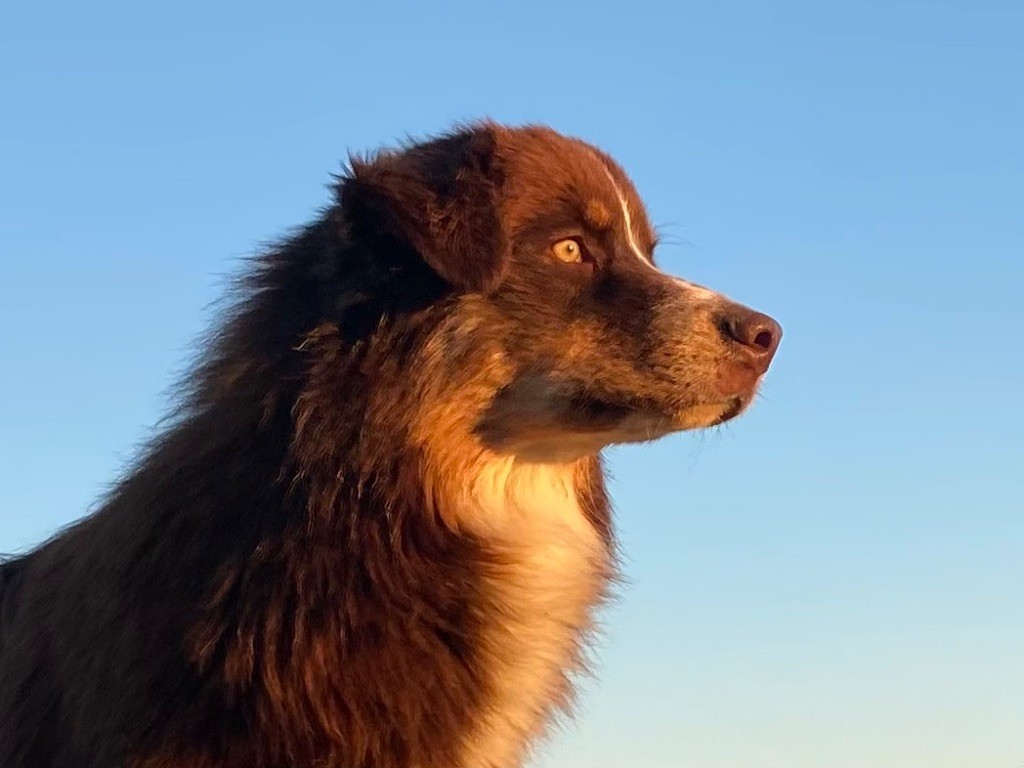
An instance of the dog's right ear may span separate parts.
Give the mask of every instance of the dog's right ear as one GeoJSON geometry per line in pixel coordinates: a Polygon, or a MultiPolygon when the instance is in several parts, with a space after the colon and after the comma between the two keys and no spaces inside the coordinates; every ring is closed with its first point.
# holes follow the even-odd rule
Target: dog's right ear
{"type": "Polygon", "coordinates": [[[340,201],[346,217],[356,231],[379,237],[396,238],[410,246],[434,272],[455,289],[476,292],[490,292],[501,280],[509,263],[509,242],[502,225],[499,203],[504,175],[496,154],[496,135],[493,127],[477,127],[396,153],[385,153],[367,161],[351,160],[351,175],[340,184],[340,201]]]}

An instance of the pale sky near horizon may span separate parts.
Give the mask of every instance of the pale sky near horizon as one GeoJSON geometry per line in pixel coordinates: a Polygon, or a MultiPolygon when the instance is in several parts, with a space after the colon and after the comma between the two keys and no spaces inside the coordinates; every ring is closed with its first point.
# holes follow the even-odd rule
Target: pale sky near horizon
{"type": "Polygon", "coordinates": [[[657,256],[665,270],[722,291],[781,320],[786,335],[759,402],[748,415],[722,429],[609,453],[628,583],[606,617],[593,680],[583,685],[578,718],[539,752],[534,768],[1009,768],[1024,765],[1024,234],[1024,4],[1017,2],[743,2],[262,4],[18,3],[0,14],[0,549],[23,551],[87,511],[165,410],[165,394],[239,258],[312,217],[346,154],[442,130],[454,121],[486,116],[509,122],[543,122],[596,143],[625,165],[666,236],[657,256]]]}

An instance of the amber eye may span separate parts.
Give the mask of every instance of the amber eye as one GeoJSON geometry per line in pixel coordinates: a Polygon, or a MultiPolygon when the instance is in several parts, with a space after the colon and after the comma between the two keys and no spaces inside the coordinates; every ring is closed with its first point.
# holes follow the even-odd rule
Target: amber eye
{"type": "Polygon", "coordinates": [[[551,248],[552,254],[559,260],[566,263],[580,263],[583,259],[583,250],[581,245],[577,239],[570,238],[557,241],[551,248]]]}

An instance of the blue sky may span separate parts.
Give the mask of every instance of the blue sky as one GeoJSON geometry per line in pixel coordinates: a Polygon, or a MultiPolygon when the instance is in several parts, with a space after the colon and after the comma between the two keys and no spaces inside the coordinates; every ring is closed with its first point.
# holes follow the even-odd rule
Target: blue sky
{"type": "Polygon", "coordinates": [[[0,46],[0,550],[21,550],[86,512],[164,411],[166,391],[239,258],[313,215],[345,153],[443,129],[453,121],[487,115],[509,122],[541,121],[602,145],[626,166],[667,237],[657,256],[665,268],[777,316],[787,333],[759,403],[747,417],[718,430],[610,452],[628,585],[607,619],[594,682],[584,684],[579,718],[537,756],[542,768],[855,768],[1011,768],[1024,762],[1024,308],[1024,6],[1016,2],[748,2],[711,3],[461,3],[263,4],[17,3],[3,11],[0,46]]]}

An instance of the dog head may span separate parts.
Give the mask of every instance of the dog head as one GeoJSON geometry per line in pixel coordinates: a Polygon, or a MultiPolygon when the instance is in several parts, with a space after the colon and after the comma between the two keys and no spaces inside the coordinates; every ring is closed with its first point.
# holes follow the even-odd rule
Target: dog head
{"type": "Polygon", "coordinates": [[[433,414],[422,423],[455,422],[489,451],[539,462],[568,461],[595,453],[609,444],[650,440],[674,431],[712,426],[737,416],[750,404],[778,346],[782,332],[778,323],[717,293],[661,272],[652,260],[656,238],[638,194],[622,169],[597,148],[542,127],[510,128],[483,123],[404,150],[353,162],[351,174],[340,184],[340,206],[355,241],[386,264],[396,293],[410,289],[410,282],[436,283],[429,337],[407,361],[407,368],[427,380],[420,399],[433,414]]]}

